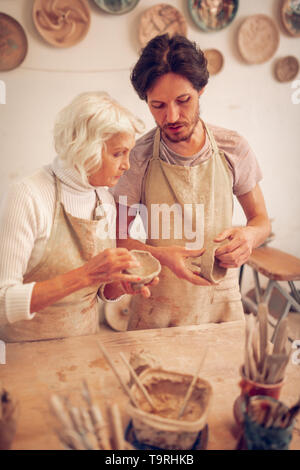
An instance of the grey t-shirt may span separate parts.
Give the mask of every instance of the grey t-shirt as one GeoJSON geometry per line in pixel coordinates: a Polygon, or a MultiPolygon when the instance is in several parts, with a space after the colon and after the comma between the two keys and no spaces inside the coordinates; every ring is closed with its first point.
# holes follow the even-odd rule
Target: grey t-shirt
{"type": "MultiPolygon", "coordinates": [[[[215,139],[218,148],[224,152],[229,167],[233,175],[233,194],[239,196],[251,191],[262,178],[262,174],[255,155],[248,143],[242,136],[235,131],[207,124],[215,139]]],[[[142,183],[147,169],[147,165],[153,153],[154,136],[156,127],[139,139],[130,154],[130,168],[121,178],[117,185],[112,189],[116,202],[119,202],[119,196],[127,196],[127,205],[139,204],[141,200],[142,183]]],[[[208,135],[206,134],[205,144],[198,153],[189,157],[184,157],[177,154],[167,147],[166,143],[161,138],[160,145],[160,158],[167,163],[186,166],[194,166],[212,157],[212,149],[208,135]]]]}

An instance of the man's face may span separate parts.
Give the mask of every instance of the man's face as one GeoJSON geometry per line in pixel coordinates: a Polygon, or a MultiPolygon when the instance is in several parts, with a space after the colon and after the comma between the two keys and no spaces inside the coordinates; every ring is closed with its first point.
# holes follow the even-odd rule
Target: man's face
{"type": "Polygon", "coordinates": [[[150,110],[156,122],[162,133],[164,138],[174,143],[185,141],[189,141],[199,120],[199,97],[201,93],[194,89],[190,81],[180,75],[172,73],[168,73],[159,78],[151,89],[147,93],[147,102],[150,110]]]}

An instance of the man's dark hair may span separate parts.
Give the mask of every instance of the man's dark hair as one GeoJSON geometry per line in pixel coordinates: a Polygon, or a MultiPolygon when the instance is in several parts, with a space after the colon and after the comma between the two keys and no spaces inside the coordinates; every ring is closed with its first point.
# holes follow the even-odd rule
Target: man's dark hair
{"type": "Polygon", "coordinates": [[[201,49],[193,42],[182,36],[176,35],[171,38],[167,34],[157,36],[150,41],[142,51],[140,58],[134,67],[131,74],[131,81],[134,88],[142,100],[147,100],[147,92],[154,84],[157,79],[167,73],[176,73],[188,79],[198,92],[207,84],[209,75],[207,68],[207,61],[201,49]]]}

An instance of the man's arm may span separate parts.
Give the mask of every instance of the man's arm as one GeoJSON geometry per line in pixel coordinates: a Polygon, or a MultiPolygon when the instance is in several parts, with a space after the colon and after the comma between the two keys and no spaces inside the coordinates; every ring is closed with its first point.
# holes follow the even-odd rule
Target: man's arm
{"type": "Polygon", "coordinates": [[[238,267],[248,261],[253,249],[261,245],[266,239],[270,233],[271,227],[265,204],[264,198],[261,190],[258,184],[251,191],[237,198],[242,207],[247,219],[247,225],[244,227],[236,227],[225,230],[215,238],[216,243],[226,240],[230,240],[227,244],[219,248],[216,252],[216,257],[220,262],[220,266],[227,268],[233,268],[238,267]]]}
{"type": "MultiPolygon", "coordinates": [[[[127,207],[127,226],[120,226],[120,205],[116,202],[117,210],[117,246],[132,250],[134,249],[147,251],[157,258],[161,264],[168,267],[179,278],[187,280],[195,285],[206,286],[211,285],[211,283],[199,275],[192,272],[185,264],[185,260],[190,257],[199,257],[204,253],[205,249],[197,250],[189,250],[184,247],[174,245],[166,247],[155,247],[130,238],[129,229],[136,216],[129,216],[127,207]]],[[[123,205],[122,207],[122,211],[126,209],[123,205]]],[[[121,220],[125,220],[123,216],[121,220]]]]}

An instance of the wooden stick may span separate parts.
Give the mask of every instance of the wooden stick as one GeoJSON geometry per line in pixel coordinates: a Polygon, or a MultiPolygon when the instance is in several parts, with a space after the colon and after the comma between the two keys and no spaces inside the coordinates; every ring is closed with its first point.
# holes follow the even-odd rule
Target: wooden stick
{"type": "Polygon", "coordinates": [[[144,396],[150,405],[153,411],[155,410],[155,406],[152,399],[151,398],[146,389],[139,378],[130,364],[122,352],[120,352],[120,356],[132,375],[132,376],[135,381],[137,385],[140,389],[144,395],[144,396]]]}
{"type": "Polygon", "coordinates": [[[201,368],[203,364],[206,357],[208,348],[207,348],[204,353],[201,359],[193,378],[189,387],[178,414],[177,419],[181,419],[180,418],[183,414],[187,404],[191,396],[199,374],[201,368]]]}
{"type": "Polygon", "coordinates": [[[259,368],[261,373],[262,373],[264,361],[265,357],[267,353],[267,347],[268,335],[267,331],[268,323],[268,308],[267,304],[261,302],[258,306],[258,318],[259,322],[260,344],[260,363],[259,368]]]}
{"type": "Polygon", "coordinates": [[[281,320],[277,327],[277,331],[276,336],[274,341],[273,354],[280,353],[284,352],[285,345],[287,341],[288,337],[288,331],[287,329],[288,325],[288,321],[286,317],[285,319],[281,320]]]}
{"type": "Polygon", "coordinates": [[[88,410],[91,418],[94,429],[95,434],[97,438],[99,447],[103,450],[113,450],[110,443],[110,439],[107,427],[108,427],[107,423],[106,423],[98,406],[93,403],[88,386],[85,380],[83,382],[84,389],[83,387],[83,397],[87,402],[89,406],[88,410]]]}
{"type": "Polygon", "coordinates": [[[124,391],[129,397],[131,402],[134,406],[138,408],[138,405],[132,393],[122,378],[119,374],[112,361],[107,352],[102,344],[98,341],[98,345],[100,349],[105,357],[111,368],[118,380],[124,391]]]}
{"type": "Polygon", "coordinates": [[[110,407],[111,419],[112,417],[113,433],[115,446],[115,450],[125,450],[125,446],[122,423],[119,407],[117,403],[115,403],[110,407]]]}

